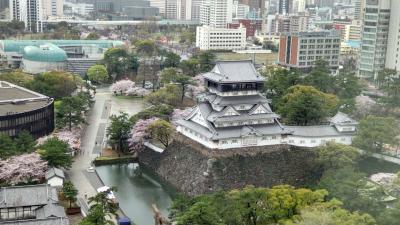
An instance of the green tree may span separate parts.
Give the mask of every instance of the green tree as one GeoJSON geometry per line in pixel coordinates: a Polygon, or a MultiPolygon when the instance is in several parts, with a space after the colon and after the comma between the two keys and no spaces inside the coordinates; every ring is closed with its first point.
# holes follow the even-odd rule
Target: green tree
{"type": "Polygon", "coordinates": [[[101,37],[97,34],[98,33],[93,32],[89,33],[89,34],[86,38],[86,40],[97,40],[101,37]]]}
{"type": "Polygon", "coordinates": [[[21,153],[29,153],[34,152],[36,148],[35,147],[37,143],[29,131],[23,130],[24,131],[20,131],[14,140],[14,144],[16,148],[17,151],[21,153]]]}
{"type": "Polygon", "coordinates": [[[393,69],[388,69],[386,68],[382,70],[378,73],[378,75],[376,79],[378,84],[378,87],[384,89],[389,87],[392,79],[394,77],[397,75],[397,71],[393,69]]]}
{"type": "Polygon", "coordinates": [[[198,59],[194,58],[191,58],[187,60],[182,60],[179,65],[179,67],[182,71],[183,74],[187,75],[192,77],[198,74],[199,72],[199,63],[198,59]]]}
{"type": "Polygon", "coordinates": [[[324,93],[310,86],[295,85],[289,88],[287,92],[282,98],[278,107],[278,111],[283,117],[286,122],[290,124],[303,125],[309,125],[318,124],[324,121],[328,116],[332,114],[338,103],[338,99],[335,95],[329,94],[324,93]]]}
{"type": "Polygon", "coordinates": [[[400,212],[400,202],[398,202],[392,207],[387,208],[377,217],[378,224],[385,225],[397,225],[399,224],[400,212]]]}
{"type": "Polygon", "coordinates": [[[196,40],[196,34],[195,32],[185,31],[180,34],[180,38],[179,42],[183,44],[193,44],[196,40]]]}
{"type": "Polygon", "coordinates": [[[87,74],[90,81],[100,84],[108,80],[109,77],[108,72],[105,66],[103,65],[93,65],[88,69],[87,74]]]}
{"type": "Polygon", "coordinates": [[[77,199],[78,191],[75,187],[71,181],[65,181],[63,184],[62,190],[63,196],[69,201],[69,205],[70,209],[72,207],[72,203],[76,201],[77,199]]]}
{"type": "Polygon", "coordinates": [[[168,84],[168,83],[179,84],[179,85],[181,89],[181,102],[183,101],[187,87],[189,84],[193,84],[194,83],[191,77],[179,73],[173,68],[165,68],[161,73],[160,79],[161,77],[161,82],[168,84]]]}
{"type": "Polygon", "coordinates": [[[332,79],[333,79],[330,75],[329,67],[329,63],[325,61],[321,60],[317,60],[315,63],[315,67],[312,69],[311,73],[305,76],[304,80],[305,84],[312,86],[319,90],[323,92],[329,92],[332,84],[332,79]]]}
{"type": "Polygon", "coordinates": [[[29,83],[33,81],[34,77],[34,76],[31,75],[18,70],[15,70],[17,71],[2,73],[0,73],[0,80],[9,82],[23,87],[27,87],[29,84],[29,83]]]}
{"type": "Polygon", "coordinates": [[[203,51],[196,55],[196,57],[198,60],[200,67],[200,71],[198,72],[208,72],[212,70],[215,64],[216,57],[215,54],[210,51],[203,51]]]}
{"type": "Polygon", "coordinates": [[[105,52],[103,61],[105,66],[106,66],[109,75],[116,75],[112,77],[115,79],[119,77],[120,77],[126,73],[128,66],[128,54],[126,50],[121,48],[110,48],[105,52]]]}
{"type": "Polygon", "coordinates": [[[391,108],[395,108],[400,106],[400,76],[393,76],[385,89],[386,93],[387,93],[383,100],[384,103],[391,108]]]}
{"type": "Polygon", "coordinates": [[[67,169],[71,168],[73,161],[72,157],[68,150],[69,148],[68,144],[65,142],[55,137],[47,140],[44,144],[39,147],[40,150],[41,158],[47,161],[49,166],[59,168],[63,168],[67,169]]]}
{"type": "Polygon", "coordinates": [[[396,137],[399,133],[395,118],[389,117],[381,117],[370,115],[362,119],[359,124],[358,129],[357,136],[353,140],[353,145],[363,150],[370,152],[381,152],[383,149],[385,144],[392,145],[396,144],[396,137]]]}
{"type": "Polygon", "coordinates": [[[1,155],[0,153],[0,158],[5,159],[11,156],[19,154],[18,153],[18,152],[15,145],[13,141],[8,135],[4,134],[0,134],[0,149],[1,155]]]}
{"type": "Polygon", "coordinates": [[[116,216],[117,214],[116,213],[118,209],[118,205],[114,203],[112,199],[108,198],[108,194],[109,195],[111,191],[116,191],[116,187],[112,187],[106,191],[97,193],[95,196],[89,198],[89,202],[90,206],[89,211],[87,217],[79,224],[82,225],[92,225],[90,224],[99,225],[115,225],[113,224],[115,223],[110,220],[111,216],[116,216]]]}
{"type": "Polygon", "coordinates": [[[140,63],[139,62],[138,56],[136,54],[132,53],[128,55],[128,71],[130,71],[134,73],[135,74],[137,74],[139,67],[140,63]]]}
{"type": "Polygon", "coordinates": [[[362,86],[359,79],[354,72],[349,72],[345,71],[340,73],[339,74],[339,75],[332,77],[333,81],[333,93],[342,99],[350,99],[354,98],[360,94],[362,89],[362,86]]]}
{"type": "Polygon", "coordinates": [[[158,141],[166,147],[168,147],[171,141],[174,130],[173,126],[168,122],[164,120],[160,119],[149,125],[148,130],[150,137],[158,141]]]}
{"type": "Polygon", "coordinates": [[[130,132],[131,124],[129,120],[128,114],[122,112],[119,116],[113,115],[110,117],[110,121],[111,121],[110,125],[107,129],[107,135],[109,138],[110,143],[114,146],[117,146],[117,150],[123,152],[127,151],[128,149],[128,143],[127,141],[129,137],[130,132]]]}
{"type": "Polygon", "coordinates": [[[71,95],[71,93],[77,89],[78,85],[82,83],[82,79],[79,77],[70,73],[58,71],[53,71],[51,72],[46,72],[35,76],[33,81],[29,83],[28,88],[48,96],[58,99],[71,95]]]}
{"type": "Polygon", "coordinates": [[[168,120],[174,109],[173,108],[171,105],[161,104],[157,104],[159,105],[154,105],[147,108],[134,115],[129,119],[131,124],[136,124],[136,123],[139,119],[143,119],[144,120],[149,119],[153,117],[162,118],[160,119],[168,120]]]}
{"type": "Polygon", "coordinates": [[[294,221],[285,223],[285,225],[344,225],[342,224],[351,225],[375,225],[377,224],[373,217],[368,214],[363,214],[356,212],[353,213],[341,208],[340,209],[341,204],[324,203],[313,206],[309,206],[302,210],[300,216],[294,219],[294,221]]]}
{"type": "Polygon", "coordinates": [[[187,224],[194,225],[225,225],[221,221],[217,214],[217,210],[215,209],[210,208],[206,203],[202,202],[198,202],[193,205],[186,213],[176,219],[177,225],[189,225],[187,224]]]}
{"type": "Polygon", "coordinates": [[[283,96],[290,87],[301,83],[300,71],[293,70],[289,70],[281,68],[268,68],[266,72],[263,73],[263,75],[266,79],[264,87],[265,90],[269,99],[272,99],[272,105],[277,105],[283,96]]]}
{"type": "Polygon", "coordinates": [[[336,170],[347,166],[354,167],[360,159],[360,153],[353,147],[345,145],[332,142],[327,143],[327,145],[318,147],[316,151],[318,155],[317,160],[324,168],[324,170],[331,170],[329,169],[336,170]]]}
{"type": "Polygon", "coordinates": [[[177,107],[181,101],[181,98],[182,94],[180,88],[176,85],[172,84],[169,84],[164,87],[150,94],[145,97],[145,101],[150,104],[154,106],[156,105],[163,104],[170,105],[174,107],[177,107]]]}
{"type": "Polygon", "coordinates": [[[86,104],[85,100],[77,96],[73,96],[75,97],[67,97],[63,98],[59,108],[59,113],[58,111],[56,121],[58,126],[61,127],[68,126],[68,127],[71,132],[72,128],[72,125],[78,125],[84,122],[85,122],[84,116],[83,115],[83,111],[85,111],[86,104]]]}
{"type": "Polygon", "coordinates": [[[141,40],[136,42],[135,45],[138,53],[147,56],[151,56],[155,53],[156,49],[156,46],[154,41],[147,39],[145,40],[141,40]]]}
{"type": "Polygon", "coordinates": [[[166,68],[173,67],[178,67],[180,63],[181,57],[178,55],[172,52],[167,52],[166,57],[164,61],[164,65],[166,68]]]}

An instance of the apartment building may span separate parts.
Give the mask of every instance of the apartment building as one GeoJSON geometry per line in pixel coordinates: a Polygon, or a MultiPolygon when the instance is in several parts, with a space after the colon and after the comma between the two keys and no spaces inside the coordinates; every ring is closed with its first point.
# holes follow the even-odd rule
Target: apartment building
{"type": "Polygon", "coordinates": [[[41,32],[43,28],[42,24],[43,16],[43,7],[42,3],[44,3],[40,0],[10,0],[10,16],[11,20],[14,20],[23,21],[25,25],[25,29],[28,31],[35,32],[41,32]]]}
{"type": "Polygon", "coordinates": [[[330,31],[314,32],[295,32],[282,34],[280,38],[279,53],[279,64],[286,67],[301,69],[305,71],[310,70],[316,60],[326,60],[329,64],[330,68],[335,69],[339,67],[340,41],[340,35],[334,30],[330,31]]]}
{"type": "Polygon", "coordinates": [[[196,46],[202,50],[240,50],[245,48],[246,44],[246,28],[242,26],[236,29],[216,28],[208,26],[198,26],[196,32],[196,46]]]}

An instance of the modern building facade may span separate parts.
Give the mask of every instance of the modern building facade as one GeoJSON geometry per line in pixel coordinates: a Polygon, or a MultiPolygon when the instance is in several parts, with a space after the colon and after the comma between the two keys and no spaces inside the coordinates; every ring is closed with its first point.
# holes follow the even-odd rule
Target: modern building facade
{"type": "Polygon", "coordinates": [[[290,11],[291,4],[293,3],[293,0],[279,0],[278,13],[282,15],[288,15],[290,11]]]}
{"type": "Polygon", "coordinates": [[[385,67],[391,69],[400,70],[400,56],[399,58],[400,52],[400,1],[395,0],[391,0],[391,11],[388,35],[387,48],[386,56],[385,67]]]}
{"type": "Polygon", "coordinates": [[[324,60],[328,62],[331,69],[335,69],[339,67],[340,44],[341,42],[339,34],[333,30],[332,31],[314,32],[303,32],[282,34],[280,38],[279,51],[279,64],[286,67],[307,70],[314,66],[315,61],[320,60],[324,60]]]}
{"type": "Polygon", "coordinates": [[[219,28],[215,28],[208,26],[198,26],[196,32],[196,46],[202,50],[240,50],[245,49],[246,45],[246,28],[242,26],[236,29],[219,28]]]}
{"type": "Polygon", "coordinates": [[[21,131],[25,130],[30,132],[36,138],[50,134],[54,129],[54,110],[53,99],[51,98],[5,81],[0,81],[0,134],[4,134],[14,138],[21,131]]]}
{"type": "Polygon", "coordinates": [[[246,28],[246,38],[253,37],[254,37],[256,32],[259,31],[261,31],[262,27],[262,20],[256,20],[244,19],[240,19],[238,20],[233,22],[229,24],[228,23],[228,28],[233,29],[241,28],[239,27],[242,26],[246,28]]]}
{"type": "Polygon", "coordinates": [[[209,27],[216,28],[226,28],[228,23],[232,23],[233,0],[203,0],[201,4],[200,11],[200,20],[201,24],[211,26],[209,27]]]}
{"type": "MultiPolygon", "coordinates": [[[[391,8],[391,0],[366,0],[365,11],[362,34],[362,40],[360,58],[359,71],[358,73],[360,77],[371,78],[376,78],[379,71],[383,70],[385,66],[386,55],[388,43],[389,25],[391,14],[390,12],[391,8]]],[[[398,15],[398,12],[393,13],[398,15]]]]}
{"type": "Polygon", "coordinates": [[[243,61],[221,61],[217,62],[213,70],[203,75],[205,79],[205,84],[209,91],[206,95],[205,99],[197,105],[187,117],[177,122],[178,124],[177,131],[187,137],[201,144],[210,149],[224,149],[243,148],[255,146],[265,146],[286,144],[290,145],[306,147],[314,147],[323,145],[327,142],[332,141],[349,145],[356,131],[357,122],[353,120],[343,113],[339,113],[330,119],[328,125],[312,126],[285,126],[279,122],[280,116],[272,111],[269,102],[271,102],[259,93],[263,90],[264,79],[256,70],[250,60],[243,61]]]}
{"type": "Polygon", "coordinates": [[[36,32],[40,32],[44,29],[43,28],[42,22],[44,17],[43,14],[43,4],[42,0],[10,0],[10,19],[24,22],[26,31],[36,32]]]}
{"type": "Polygon", "coordinates": [[[43,19],[47,19],[50,17],[55,17],[53,16],[59,17],[63,16],[63,10],[64,0],[42,0],[43,10],[43,19]]]}

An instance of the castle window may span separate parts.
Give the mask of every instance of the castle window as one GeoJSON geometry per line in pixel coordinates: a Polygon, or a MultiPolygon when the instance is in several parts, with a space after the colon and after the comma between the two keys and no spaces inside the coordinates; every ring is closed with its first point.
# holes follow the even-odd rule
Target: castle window
{"type": "Polygon", "coordinates": [[[305,144],[305,140],[300,140],[300,144],[305,144]]]}
{"type": "Polygon", "coordinates": [[[221,144],[227,144],[229,143],[225,140],[221,141],[221,144]]]}
{"type": "Polygon", "coordinates": [[[273,136],[271,137],[273,140],[277,139],[277,136],[273,136]]]}
{"type": "Polygon", "coordinates": [[[311,143],[316,143],[316,140],[311,140],[311,143]]]}
{"type": "Polygon", "coordinates": [[[233,144],[237,143],[238,141],[235,139],[234,139],[230,142],[233,144]]]}
{"type": "Polygon", "coordinates": [[[294,140],[289,140],[289,143],[294,143],[294,140]]]}
{"type": "Polygon", "coordinates": [[[262,140],[267,140],[267,138],[268,137],[264,136],[263,135],[262,140]]]}

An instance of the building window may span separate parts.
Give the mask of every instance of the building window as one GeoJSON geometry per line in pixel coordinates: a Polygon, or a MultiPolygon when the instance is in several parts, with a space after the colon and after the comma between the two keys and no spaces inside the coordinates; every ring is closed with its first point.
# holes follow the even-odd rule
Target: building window
{"type": "Polygon", "coordinates": [[[277,139],[277,136],[271,136],[272,141],[273,140],[277,139]]]}
{"type": "Polygon", "coordinates": [[[300,144],[305,144],[305,140],[300,140],[300,144]]]}
{"type": "Polygon", "coordinates": [[[294,143],[294,140],[289,140],[289,143],[294,143]]]}
{"type": "Polygon", "coordinates": [[[235,139],[234,138],[231,142],[232,144],[236,144],[238,141],[235,139]]]}
{"type": "Polygon", "coordinates": [[[229,143],[225,140],[224,140],[220,142],[222,143],[220,144],[223,144],[224,145],[229,143]]]}
{"type": "Polygon", "coordinates": [[[316,143],[316,140],[311,140],[311,143],[316,143]]]}
{"type": "Polygon", "coordinates": [[[265,140],[267,140],[267,138],[268,137],[264,136],[262,138],[263,142],[265,140]]]}

